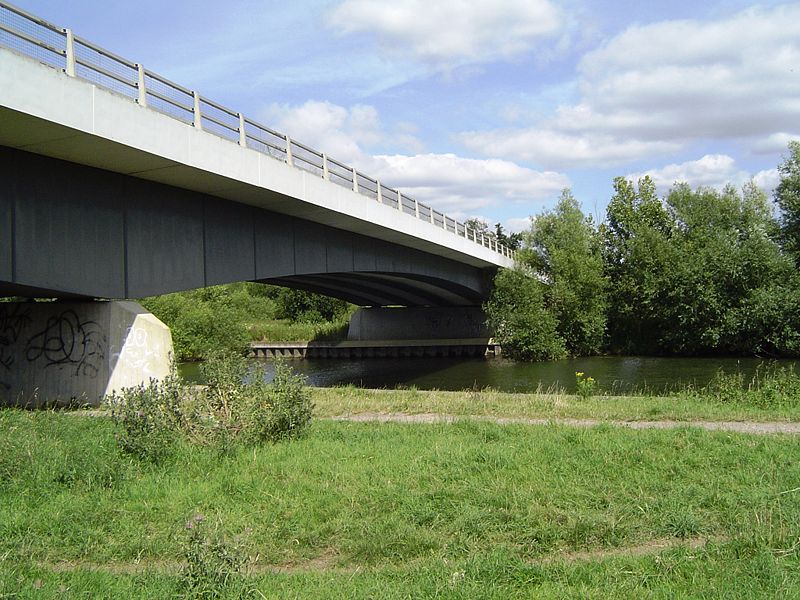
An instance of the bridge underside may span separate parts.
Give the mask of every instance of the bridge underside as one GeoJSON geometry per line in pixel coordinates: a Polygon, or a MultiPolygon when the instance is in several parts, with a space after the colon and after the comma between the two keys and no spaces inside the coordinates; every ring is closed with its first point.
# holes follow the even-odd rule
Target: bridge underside
{"type": "Polygon", "coordinates": [[[493,272],[408,247],[208,195],[0,146],[0,296],[112,298],[135,298],[238,281],[258,281],[322,293],[364,306],[474,306],[486,299],[493,272]]]}

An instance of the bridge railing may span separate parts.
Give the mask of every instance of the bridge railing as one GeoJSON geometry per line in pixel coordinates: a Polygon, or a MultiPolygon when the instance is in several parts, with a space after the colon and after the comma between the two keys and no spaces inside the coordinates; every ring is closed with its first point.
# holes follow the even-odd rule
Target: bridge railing
{"type": "Polygon", "coordinates": [[[4,1],[0,0],[0,45],[59,69],[72,77],[78,77],[198,128],[262,153],[337,184],[480,245],[509,258],[515,258],[515,252],[499,242],[493,235],[478,231],[355,169],[289,137],[202,96],[145,68],[141,64],[130,61],[73,34],[72,30],[59,27],[4,1]]]}

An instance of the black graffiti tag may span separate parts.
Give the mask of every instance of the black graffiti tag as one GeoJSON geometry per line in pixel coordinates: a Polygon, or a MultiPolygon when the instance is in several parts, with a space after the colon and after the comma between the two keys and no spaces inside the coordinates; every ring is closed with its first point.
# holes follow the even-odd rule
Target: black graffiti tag
{"type": "MultiPolygon", "coordinates": [[[[10,371],[15,359],[10,347],[19,340],[25,327],[30,324],[31,320],[27,312],[27,307],[14,303],[0,303],[0,370],[10,371]]],[[[0,379],[0,388],[8,389],[9,385],[0,379]]]]}
{"type": "Polygon", "coordinates": [[[74,367],[76,376],[81,375],[96,378],[105,357],[106,340],[98,323],[90,320],[82,321],[74,310],[65,310],[60,315],[48,318],[44,329],[29,339],[26,354],[27,360],[31,362],[44,358],[47,363],[44,367],[59,366],[67,366],[74,367]]]}

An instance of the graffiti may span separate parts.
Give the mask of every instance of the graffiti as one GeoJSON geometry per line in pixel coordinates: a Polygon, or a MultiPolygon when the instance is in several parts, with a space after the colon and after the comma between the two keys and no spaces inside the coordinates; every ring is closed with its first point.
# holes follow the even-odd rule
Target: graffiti
{"type": "Polygon", "coordinates": [[[163,352],[162,343],[145,328],[134,324],[128,327],[120,352],[114,354],[113,361],[126,369],[133,370],[147,378],[153,377],[158,378],[163,372],[163,352]]]}
{"type": "MultiPolygon", "coordinates": [[[[30,324],[31,320],[28,314],[28,308],[15,303],[0,303],[0,374],[4,371],[10,371],[15,359],[11,346],[16,344],[20,338],[24,329],[30,324]]],[[[8,390],[11,386],[6,382],[0,379],[0,388],[8,390]]]]}
{"type": "Polygon", "coordinates": [[[91,320],[81,321],[74,310],[65,310],[60,315],[48,318],[44,330],[30,338],[27,348],[26,357],[29,363],[43,358],[46,362],[45,367],[60,366],[74,367],[76,376],[82,375],[92,378],[97,377],[105,356],[106,339],[99,324],[91,320]]]}

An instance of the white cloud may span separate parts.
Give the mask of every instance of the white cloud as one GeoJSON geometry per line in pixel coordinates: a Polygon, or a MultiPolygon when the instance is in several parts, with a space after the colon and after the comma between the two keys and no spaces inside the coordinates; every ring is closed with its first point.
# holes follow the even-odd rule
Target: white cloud
{"type": "Polygon", "coordinates": [[[406,194],[460,219],[475,209],[508,202],[536,202],[551,198],[571,184],[566,176],[558,172],[532,170],[507,160],[466,158],[451,154],[425,153],[420,142],[414,136],[414,127],[408,123],[401,123],[391,132],[386,131],[374,107],[359,105],[348,108],[326,102],[310,101],[298,106],[272,104],[263,111],[263,118],[278,130],[337,159],[353,165],[366,174],[380,179],[383,184],[401,189],[406,194]],[[389,153],[376,151],[376,147],[388,149],[389,153]]]}
{"type": "Polygon", "coordinates": [[[398,187],[405,193],[422,201],[447,210],[462,213],[489,206],[510,202],[539,202],[557,196],[562,189],[570,185],[568,178],[563,174],[551,171],[539,172],[505,160],[493,159],[480,160],[461,157],[451,154],[419,154],[414,156],[396,155],[379,155],[374,157],[372,165],[373,171],[386,184],[398,187]]]}
{"type": "Polygon", "coordinates": [[[471,149],[491,148],[494,156],[513,156],[523,152],[531,160],[551,168],[587,164],[610,165],[668,153],[703,139],[731,139],[769,150],[786,141],[787,130],[800,120],[800,3],[769,8],[753,8],[720,20],[704,22],[692,20],[668,21],[642,26],[633,26],[583,57],[579,65],[578,102],[561,105],[554,113],[528,127],[512,131],[468,132],[461,139],[471,149]],[[563,146],[571,140],[577,150],[572,156],[563,146]],[[505,144],[492,143],[502,137],[510,141],[505,144]]]}
{"type": "Polygon", "coordinates": [[[507,231],[514,233],[525,231],[529,229],[532,223],[532,217],[521,217],[519,218],[509,218],[504,221],[504,226],[507,231]]]}
{"type": "Polygon", "coordinates": [[[595,132],[585,135],[560,131],[553,129],[526,128],[462,133],[457,137],[465,146],[476,152],[489,156],[501,156],[524,160],[529,160],[552,167],[573,167],[588,166],[599,167],[623,164],[644,156],[667,154],[681,147],[673,142],[649,141],[617,138],[611,135],[595,132]]]}
{"type": "Polygon", "coordinates": [[[777,132],[766,137],[760,140],[752,146],[753,152],[760,154],[769,154],[782,153],[786,151],[790,141],[800,140],[800,133],[777,132]]]}
{"type": "Polygon", "coordinates": [[[381,131],[381,127],[376,109],[372,106],[356,105],[349,109],[329,102],[309,101],[301,105],[272,104],[263,111],[263,117],[266,122],[274,124],[274,128],[305,144],[323,150],[336,159],[351,162],[361,159],[364,155],[362,147],[378,143],[385,134],[381,131]]]}
{"type": "Polygon", "coordinates": [[[777,185],[778,177],[777,169],[764,170],[752,175],[738,167],[734,158],[725,154],[704,155],[699,159],[678,164],[670,164],[660,168],[627,175],[627,179],[636,180],[646,175],[653,179],[659,193],[664,194],[676,183],[688,183],[692,188],[703,187],[708,187],[720,189],[729,184],[739,187],[751,179],[766,192],[770,193],[773,187],[777,185]]]}
{"type": "Polygon", "coordinates": [[[780,175],[776,167],[772,169],[769,169],[760,171],[753,176],[753,179],[756,184],[770,196],[779,183],[780,179],[780,175]]]}
{"type": "Polygon", "coordinates": [[[388,54],[416,59],[439,68],[449,68],[463,64],[489,62],[496,59],[512,57],[529,51],[543,39],[552,37],[561,31],[564,20],[556,6],[548,0],[396,0],[388,2],[380,0],[345,0],[328,14],[328,26],[342,34],[365,33],[375,35],[381,49],[388,54]]]}

